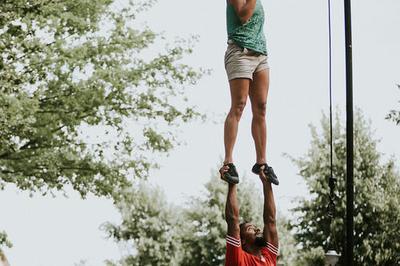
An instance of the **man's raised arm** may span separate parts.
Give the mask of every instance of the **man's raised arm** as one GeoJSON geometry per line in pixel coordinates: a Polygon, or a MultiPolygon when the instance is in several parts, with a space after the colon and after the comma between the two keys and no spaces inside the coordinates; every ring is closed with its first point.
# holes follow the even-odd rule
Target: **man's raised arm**
{"type": "Polygon", "coordinates": [[[235,184],[229,184],[227,199],[226,205],[225,208],[225,218],[227,223],[228,229],[228,235],[240,240],[239,216],[239,208],[237,198],[237,185],[235,184]]]}
{"type": "Polygon", "coordinates": [[[268,243],[273,245],[277,249],[279,244],[276,223],[276,209],[273,192],[271,183],[267,179],[264,173],[264,171],[260,171],[260,178],[263,184],[264,202],[263,218],[264,222],[264,228],[263,232],[264,238],[268,243]]]}
{"type": "MultiPolygon", "coordinates": [[[[228,191],[226,204],[225,209],[225,218],[227,223],[228,231],[228,235],[236,239],[240,239],[239,217],[239,208],[237,198],[237,185],[235,184],[228,184],[228,191]]],[[[221,176],[222,174],[228,170],[227,166],[224,166],[220,171],[221,176]]]]}

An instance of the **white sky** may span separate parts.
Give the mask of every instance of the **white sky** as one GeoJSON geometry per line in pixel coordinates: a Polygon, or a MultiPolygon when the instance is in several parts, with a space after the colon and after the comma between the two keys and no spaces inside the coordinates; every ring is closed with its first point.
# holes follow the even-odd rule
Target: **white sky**
{"type": "MultiPolygon", "coordinates": [[[[307,0],[262,0],[267,15],[266,32],[270,56],[271,74],[271,84],[267,109],[268,136],[267,159],[279,176],[281,185],[275,189],[278,208],[283,214],[289,214],[289,209],[294,206],[293,200],[299,196],[307,196],[307,192],[296,168],[282,154],[287,153],[293,156],[301,156],[309,147],[310,135],[308,124],[318,124],[322,110],[328,111],[327,1],[307,0]]],[[[207,0],[202,1],[186,0],[159,0],[155,7],[140,18],[157,31],[166,31],[168,36],[188,36],[196,33],[201,37],[193,55],[185,60],[188,64],[213,69],[212,74],[202,79],[198,86],[188,91],[190,102],[209,115],[214,122],[194,123],[182,127],[179,139],[187,143],[175,149],[168,157],[160,159],[161,169],[152,172],[151,182],[163,187],[170,202],[181,205],[190,195],[200,195],[205,183],[223,155],[223,121],[230,105],[229,90],[223,63],[223,57],[226,46],[225,19],[225,1],[207,0]],[[195,174],[191,169],[193,165],[200,166],[195,174]]],[[[60,266],[73,265],[81,260],[87,260],[87,265],[103,265],[104,259],[117,259],[124,253],[114,242],[105,239],[105,234],[98,228],[104,221],[119,221],[118,213],[109,201],[92,197],[83,201],[72,192],[69,199],[36,196],[32,199],[25,193],[19,193],[10,186],[0,193],[0,230],[7,231],[15,247],[5,251],[12,266],[60,266]]],[[[353,2],[353,18],[354,102],[371,121],[377,137],[381,139],[379,150],[387,157],[393,155],[400,159],[400,128],[383,119],[389,110],[399,106],[400,93],[395,84],[400,82],[400,37],[399,33],[400,19],[400,2],[396,0],[358,0],[353,2]]],[[[333,1],[334,74],[334,102],[342,111],[343,120],[345,116],[343,1],[333,1]]],[[[239,172],[251,178],[256,178],[249,173],[255,159],[254,148],[250,132],[251,111],[248,105],[242,119],[234,156],[239,172]]]]}

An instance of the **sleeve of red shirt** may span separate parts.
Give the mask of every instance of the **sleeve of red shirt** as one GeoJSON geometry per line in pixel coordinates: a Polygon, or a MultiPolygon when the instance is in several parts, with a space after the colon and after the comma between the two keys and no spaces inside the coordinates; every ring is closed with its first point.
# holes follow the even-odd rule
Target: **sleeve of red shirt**
{"type": "Polygon", "coordinates": [[[270,259],[274,266],[275,265],[276,265],[277,258],[279,254],[279,249],[273,245],[267,242],[266,248],[265,246],[262,250],[261,249],[263,255],[269,259],[270,259]]]}
{"type": "Polygon", "coordinates": [[[242,251],[240,239],[237,239],[231,236],[227,235],[226,240],[226,251],[225,266],[238,266],[240,262],[242,255],[242,251]]]}

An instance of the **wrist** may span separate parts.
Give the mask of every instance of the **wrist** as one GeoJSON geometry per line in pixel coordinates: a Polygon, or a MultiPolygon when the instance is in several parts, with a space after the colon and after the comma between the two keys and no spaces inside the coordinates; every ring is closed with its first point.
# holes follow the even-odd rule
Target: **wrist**
{"type": "Polygon", "coordinates": [[[271,188],[272,186],[271,187],[271,182],[266,180],[264,181],[262,181],[263,187],[266,188],[271,188]]]}

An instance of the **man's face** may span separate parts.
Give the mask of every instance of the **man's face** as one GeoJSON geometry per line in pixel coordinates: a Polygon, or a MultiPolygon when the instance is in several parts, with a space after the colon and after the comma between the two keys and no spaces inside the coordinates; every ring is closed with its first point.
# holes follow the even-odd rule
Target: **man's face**
{"type": "Polygon", "coordinates": [[[241,232],[242,240],[243,244],[249,245],[253,245],[262,246],[264,242],[262,231],[257,227],[254,225],[250,223],[245,223],[241,228],[241,232]]]}

